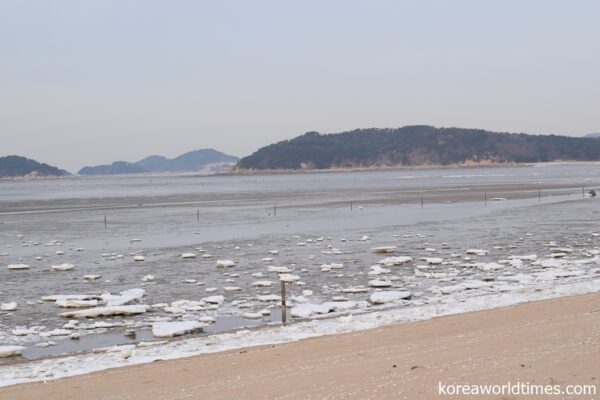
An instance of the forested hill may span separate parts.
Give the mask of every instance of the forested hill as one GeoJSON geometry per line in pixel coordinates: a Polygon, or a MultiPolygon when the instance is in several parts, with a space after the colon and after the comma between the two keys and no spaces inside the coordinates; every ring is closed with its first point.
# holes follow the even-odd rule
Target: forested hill
{"type": "Polygon", "coordinates": [[[600,160],[600,140],[592,138],[584,138],[550,135],[534,135],[490,132],[485,130],[453,128],[437,128],[430,126],[408,126],[395,129],[361,129],[335,134],[321,134],[317,132],[309,132],[301,136],[266,146],[239,161],[236,169],[245,170],[277,170],[346,168],[401,166],[432,166],[457,164],[474,165],[486,165],[498,163],[521,163],[544,162],[561,160],[578,161],[600,160]]]}
{"type": "Polygon", "coordinates": [[[34,160],[19,156],[10,156],[0,157],[0,178],[32,177],[64,176],[69,174],[68,172],[44,163],[40,163],[34,160]]]}

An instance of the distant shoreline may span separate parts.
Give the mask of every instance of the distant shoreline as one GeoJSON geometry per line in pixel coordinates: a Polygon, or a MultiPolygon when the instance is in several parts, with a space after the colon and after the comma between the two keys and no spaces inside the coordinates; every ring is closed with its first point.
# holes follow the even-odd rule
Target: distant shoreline
{"type": "Polygon", "coordinates": [[[323,169],[237,169],[235,168],[230,171],[210,174],[200,174],[198,171],[166,172],[119,174],[97,175],[73,175],[0,177],[0,182],[7,181],[23,181],[56,180],[84,178],[89,179],[109,177],[132,177],[175,176],[198,177],[233,176],[285,175],[292,174],[348,173],[357,172],[400,171],[469,169],[514,168],[543,167],[550,166],[591,165],[600,165],[600,160],[594,161],[557,161],[533,163],[510,163],[470,164],[428,165],[406,166],[399,165],[395,166],[360,167],[331,168],[323,169]]]}
{"type": "Polygon", "coordinates": [[[0,182],[17,181],[38,181],[55,180],[59,180],[73,178],[77,175],[49,175],[47,176],[30,176],[0,177],[0,182]]]}
{"type": "Polygon", "coordinates": [[[518,163],[495,163],[493,164],[483,164],[471,165],[459,164],[437,165],[424,165],[406,166],[402,165],[388,166],[354,167],[342,167],[319,169],[314,168],[300,169],[235,169],[229,172],[221,173],[221,175],[249,175],[272,174],[286,174],[309,173],[349,172],[389,171],[433,170],[448,169],[462,169],[460,168],[475,169],[521,167],[533,166],[532,164],[518,163]]]}
{"type": "Polygon", "coordinates": [[[228,175],[272,175],[325,173],[336,172],[365,172],[388,171],[404,171],[427,170],[458,169],[478,169],[501,168],[516,168],[539,167],[561,165],[565,166],[574,165],[596,164],[600,165],[600,160],[594,161],[557,161],[533,163],[497,163],[472,165],[466,164],[430,165],[408,166],[399,165],[395,166],[361,167],[334,168],[320,169],[266,169],[262,170],[258,169],[236,169],[229,172],[225,172],[217,174],[221,176],[228,175]]]}

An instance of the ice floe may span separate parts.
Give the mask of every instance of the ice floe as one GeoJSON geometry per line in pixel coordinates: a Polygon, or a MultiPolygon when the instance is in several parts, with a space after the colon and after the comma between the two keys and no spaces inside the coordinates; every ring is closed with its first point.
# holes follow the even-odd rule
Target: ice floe
{"type": "Polygon", "coordinates": [[[398,251],[398,250],[397,246],[380,246],[382,247],[377,247],[371,248],[371,251],[377,254],[385,254],[394,253],[398,251]]]}
{"type": "Polygon", "coordinates": [[[369,286],[378,288],[391,287],[393,282],[385,280],[380,280],[376,279],[378,280],[372,280],[368,282],[369,286]]]}
{"type": "Polygon", "coordinates": [[[81,300],[100,299],[100,296],[95,295],[83,294],[68,294],[66,295],[50,295],[41,297],[42,302],[43,301],[54,302],[61,300],[81,300]]]}
{"type": "Polygon", "coordinates": [[[290,316],[297,318],[307,318],[314,314],[325,314],[329,313],[332,309],[331,309],[330,305],[324,304],[314,304],[306,303],[304,304],[300,304],[292,308],[290,312],[290,316]]]}
{"type": "Polygon", "coordinates": [[[215,295],[217,296],[212,296],[206,297],[203,299],[206,303],[215,304],[220,304],[224,302],[224,296],[220,295],[215,295]]]}
{"type": "Polygon", "coordinates": [[[30,266],[26,264],[11,264],[6,267],[10,270],[25,270],[30,268],[30,266]]]}
{"type": "Polygon", "coordinates": [[[143,289],[136,288],[123,291],[118,295],[113,295],[109,293],[105,293],[100,296],[107,306],[118,306],[125,305],[130,303],[141,299],[145,294],[145,290],[143,289]]]}
{"type": "Polygon", "coordinates": [[[15,356],[19,356],[25,349],[25,347],[21,346],[0,346],[0,358],[5,358],[15,356]]]}
{"type": "Polygon", "coordinates": [[[409,262],[413,260],[413,258],[408,256],[398,256],[394,257],[388,257],[381,260],[377,263],[386,266],[390,266],[401,265],[409,262]]]}
{"type": "Polygon", "coordinates": [[[58,307],[65,308],[82,308],[95,307],[98,305],[98,301],[94,299],[90,300],[67,299],[58,299],[55,303],[58,307]]]}
{"type": "Polygon", "coordinates": [[[432,265],[438,265],[443,263],[443,259],[438,257],[423,257],[422,260],[432,265]]]}
{"type": "Polygon", "coordinates": [[[295,282],[300,280],[300,276],[291,274],[284,273],[286,274],[280,274],[279,276],[279,280],[283,282],[289,282],[287,283],[295,282]]]}
{"type": "Polygon", "coordinates": [[[252,283],[252,286],[259,287],[269,287],[272,285],[272,281],[266,280],[262,280],[260,281],[256,281],[252,283]]]}
{"type": "Polygon", "coordinates": [[[197,321],[175,321],[173,322],[155,322],[152,326],[152,333],[154,337],[161,338],[180,336],[185,334],[194,332],[199,331],[206,325],[202,323],[197,321]]]}
{"type": "Polygon", "coordinates": [[[0,311],[15,311],[17,308],[17,303],[15,302],[7,302],[9,303],[4,303],[0,304],[0,311]]]}
{"type": "Polygon", "coordinates": [[[375,275],[386,274],[391,272],[391,270],[381,267],[379,265],[375,265],[370,267],[371,271],[369,271],[369,275],[375,275]]]}
{"type": "Polygon", "coordinates": [[[371,303],[376,304],[382,304],[389,303],[404,299],[407,299],[411,297],[411,292],[407,291],[382,291],[378,292],[372,293],[369,299],[371,303]]]}
{"type": "Polygon", "coordinates": [[[489,253],[485,250],[479,249],[467,249],[465,253],[470,255],[485,256],[489,253]]]}
{"type": "Polygon", "coordinates": [[[24,327],[17,327],[11,331],[11,334],[15,336],[25,336],[37,334],[41,329],[41,327],[32,327],[28,328],[24,327]]]}
{"type": "Polygon", "coordinates": [[[75,265],[67,263],[62,263],[64,264],[54,265],[50,268],[54,271],[68,271],[73,269],[75,265]]]}
{"type": "Polygon", "coordinates": [[[231,260],[225,259],[220,259],[216,261],[216,267],[226,268],[235,266],[235,262],[231,260]]]}
{"type": "Polygon", "coordinates": [[[339,290],[343,293],[354,294],[360,293],[364,293],[369,291],[369,287],[359,286],[357,287],[343,288],[339,290]]]}
{"type": "Polygon", "coordinates": [[[53,330],[39,333],[40,337],[44,337],[61,336],[69,336],[72,332],[71,330],[67,329],[55,329],[53,330]]]}
{"type": "Polygon", "coordinates": [[[242,317],[248,319],[260,319],[264,317],[265,316],[261,313],[254,313],[248,312],[242,314],[242,317]]]}
{"type": "Polygon", "coordinates": [[[93,318],[105,316],[126,315],[142,314],[148,311],[148,305],[125,305],[123,306],[113,306],[97,307],[89,309],[65,312],[60,314],[60,316],[70,318],[93,318]]]}
{"type": "Polygon", "coordinates": [[[273,266],[268,266],[268,268],[267,268],[269,272],[282,273],[288,273],[293,271],[291,269],[287,267],[273,266]]]}
{"type": "Polygon", "coordinates": [[[271,294],[269,295],[257,295],[256,298],[258,301],[265,302],[269,302],[280,301],[281,299],[282,298],[278,295],[271,294]]]}

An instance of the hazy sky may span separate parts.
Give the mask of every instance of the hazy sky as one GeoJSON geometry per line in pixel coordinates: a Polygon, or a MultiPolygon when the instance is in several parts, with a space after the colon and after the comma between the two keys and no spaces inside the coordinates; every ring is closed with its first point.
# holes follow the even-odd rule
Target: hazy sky
{"type": "Polygon", "coordinates": [[[491,130],[579,135],[600,130],[600,1],[454,0],[433,1],[321,0],[284,1],[72,0],[0,0],[0,155],[20,154],[76,172],[80,167],[119,160],[134,161],[152,153],[173,156],[194,149],[210,147],[242,157],[262,146],[312,130],[334,132],[363,127],[395,127],[413,124],[485,128],[491,130]]]}

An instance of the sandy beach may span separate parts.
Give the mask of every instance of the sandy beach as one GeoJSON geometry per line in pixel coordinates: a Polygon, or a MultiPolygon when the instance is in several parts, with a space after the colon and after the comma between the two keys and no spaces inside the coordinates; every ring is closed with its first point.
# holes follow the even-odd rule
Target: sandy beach
{"type": "MultiPolygon", "coordinates": [[[[600,371],[600,293],[591,294],[522,304],[511,307],[436,318],[427,321],[389,326],[373,330],[315,338],[282,345],[255,347],[176,360],[115,369],[43,383],[24,384],[0,389],[0,399],[164,399],[333,399],[342,398],[365,399],[429,399],[460,396],[440,395],[439,384],[498,385],[518,382],[539,385],[598,385],[600,371]]],[[[598,395],[530,396],[497,396],[497,398],[567,398],[594,399],[598,395]]],[[[468,396],[475,398],[490,398],[485,396],[468,396]]]]}

